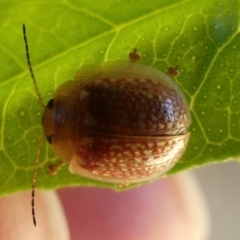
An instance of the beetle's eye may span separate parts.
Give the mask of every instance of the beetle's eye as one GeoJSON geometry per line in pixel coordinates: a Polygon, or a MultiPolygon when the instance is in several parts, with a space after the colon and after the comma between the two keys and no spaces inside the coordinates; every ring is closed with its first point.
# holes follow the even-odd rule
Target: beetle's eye
{"type": "Polygon", "coordinates": [[[47,104],[47,108],[51,109],[52,108],[53,108],[54,103],[54,99],[50,99],[47,104]]]}
{"type": "Polygon", "coordinates": [[[49,144],[52,144],[52,136],[46,136],[46,138],[49,144]]]}

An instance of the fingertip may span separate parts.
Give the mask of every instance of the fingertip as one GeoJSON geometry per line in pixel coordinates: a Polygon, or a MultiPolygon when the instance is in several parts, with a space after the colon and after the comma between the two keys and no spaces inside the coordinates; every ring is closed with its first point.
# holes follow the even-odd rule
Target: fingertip
{"type": "Polygon", "coordinates": [[[185,174],[182,174],[177,176],[166,178],[138,188],[119,193],[108,189],[90,188],[86,188],[64,189],[59,191],[66,213],[69,225],[72,240],[78,239],[80,233],[83,239],[102,239],[106,240],[111,239],[120,240],[124,239],[139,240],[162,240],[205,240],[208,232],[208,217],[206,205],[198,186],[192,177],[185,174]]]}
{"type": "Polygon", "coordinates": [[[34,225],[31,214],[31,192],[25,192],[17,193],[4,197],[0,199],[0,239],[17,240],[15,239],[22,240],[30,239],[39,240],[46,240],[51,239],[66,240],[70,239],[66,220],[60,203],[58,197],[54,191],[48,192],[36,191],[36,197],[35,199],[36,205],[35,209],[37,222],[36,228],[34,225]]]}

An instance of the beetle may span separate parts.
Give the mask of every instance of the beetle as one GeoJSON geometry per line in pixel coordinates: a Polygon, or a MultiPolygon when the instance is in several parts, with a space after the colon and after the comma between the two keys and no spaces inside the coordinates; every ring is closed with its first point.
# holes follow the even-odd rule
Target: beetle
{"type": "MultiPolygon", "coordinates": [[[[59,158],[59,162],[49,166],[49,173],[56,173],[61,165],[68,164],[71,173],[96,180],[120,184],[136,183],[154,179],[170,169],[181,157],[187,145],[190,134],[186,131],[191,122],[190,113],[187,102],[183,93],[176,83],[171,79],[178,74],[177,67],[171,67],[167,74],[149,66],[137,63],[141,57],[135,48],[129,55],[129,61],[121,62],[107,62],[83,67],[76,72],[74,79],[65,82],[57,88],[52,99],[45,105],[42,98],[35,79],[30,59],[25,25],[23,25],[23,32],[28,66],[37,96],[44,107],[42,118],[42,123],[44,131],[44,135],[54,151],[59,158]]],[[[34,198],[38,164],[42,139],[39,144],[32,186],[32,212],[34,224],[36,225],[34,206],[34,198]]]]}

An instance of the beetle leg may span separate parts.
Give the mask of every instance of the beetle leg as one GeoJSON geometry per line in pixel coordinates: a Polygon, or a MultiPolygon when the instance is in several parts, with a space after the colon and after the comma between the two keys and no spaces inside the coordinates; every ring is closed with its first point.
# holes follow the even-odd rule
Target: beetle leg
{"type": "Polygon", "coordinates": [[[48,168],[48,173],[50,174],[55,175],[62,166],[66,164],[65,163],[59,160],[57,163],[49,165],[48,168]]]}
{"type": "Polygon", "coordinates": [[[168,71],[168,75],[171,77],[177,77],[181,74],[180,73],[178,69],[178,66],[172,66],[174,67],[169,67],[168,71]]]}
{"type": "Polygon", "coordinates": [[[141,57],[141,53],[140,55],[137,51],[137,49],[133,49],[133,51],[129,53],[129,57],[130,61],[135,62],[137,62],[141,57]]]}

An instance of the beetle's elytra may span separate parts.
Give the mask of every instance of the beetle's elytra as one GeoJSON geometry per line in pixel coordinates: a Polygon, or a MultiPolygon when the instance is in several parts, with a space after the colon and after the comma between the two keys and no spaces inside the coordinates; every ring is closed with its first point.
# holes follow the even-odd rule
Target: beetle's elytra
{"type": "Polygon", "coordinates": [[[64,163],[69,163],[70,172],[94,179],[116,183],[129,183],[147,180],[161,174],[173,166],[183,153],[189,137],[186,130],[189,123],[189,112],[183,94],[169,76],[153,68],[130,61],[128,62],[109,62],[86,67],[78,71],[73,81],[66,82],[57,89],[50,107],[46,107],[43,116],[43,125],[45,133],[54,151],[64,163]]]}
{"type": "MultiPolygon", "coordinates": [[[[53,150],[61,161],[49,168],[52,173],[57,171],[58,167],[63,163],[69,164],[69,168],[72,173],[97,180],[114,183],[125,184],[148,180],[160,175],[170,169],[179,159],[185,150],[189,137],[187,129],[191,121],[189,109],[183,93],[170,76],[176,73],[176,68],[170,68],[168,75],[151,67],[137,63],[140,56],[135,50],[129,54],[130,61],[122,62],[108,62],[85,67],[78,70],[73,80],[68,81],[58,87],[53,97],[46,105],[42,118],[44,133],[53,150]]],[[[41,98],[33,73],[30,61],[26,36],[24,26],[24,37],[29,67],[38,97],[41,98]]]]}

